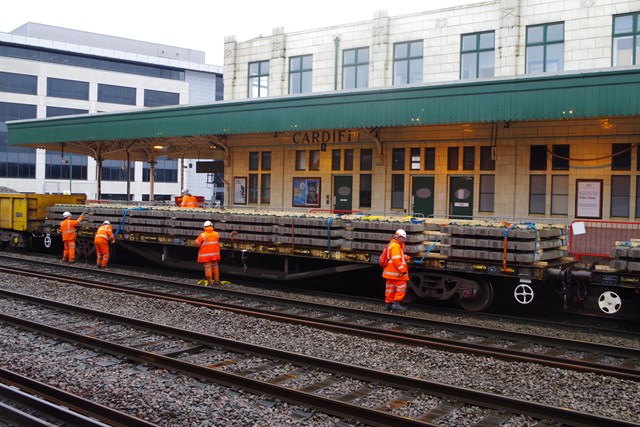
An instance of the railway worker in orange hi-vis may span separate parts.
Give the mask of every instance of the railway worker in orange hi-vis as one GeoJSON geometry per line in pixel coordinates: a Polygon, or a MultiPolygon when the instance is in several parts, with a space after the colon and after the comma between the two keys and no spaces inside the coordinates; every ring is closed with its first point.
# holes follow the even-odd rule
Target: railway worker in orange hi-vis
{"type": "Polygon", "coordinates": [[[72,214],[69,212],[63,212],[63,219],[60,226],[60,230],[64,246],[64,249],[62,261],[73,263],[75,262],[75,254],[76,228],[78,224],[84,220],[85,211],[79,216],[77,220],[72,219],[72,214]]]}
{"type": "Polygon", "coordinates": [[[96,264],[98,268],[106,268],[110,258],[110,251],[109,244],[115,243],[115,238],[112,227],[109,221],[104,221],[97,231],[94,238],[94,242],[96,254],[96,264]]]}
{"type": "Polygon", "coordinates": [[[183,208],[196,208],[198,205],[197,198],[194,196],[190,194],[188,189],[184,189],[182,192],[182,197],[180,207],[183,208]]]}
{"type": "Polygon", "coordinates": [[[408,262],[411,258],[404,254],[406,235],[406,231],[398,228],[386,249],[386,253],[388,261],[383,271],[382,277],[386,279],[385,298],[385,310],[402,312],[406,310],[406,306],[401,304],[406,292],[406,284],[409,279],[408,268],[408,262]]]}
{"type": "Polygon", "coordinates": [[[199,284],[204,282],[204,286],[211,284],[220,284],[218,262],[220,259],[220,254],[219,235],[214,229],[212,221],[205,221],[203,226],[205,230],[197,237],[196,242],[199,248],[198,255],[198,262],[204,264],[205,279],[198,282],[199,284]]]}

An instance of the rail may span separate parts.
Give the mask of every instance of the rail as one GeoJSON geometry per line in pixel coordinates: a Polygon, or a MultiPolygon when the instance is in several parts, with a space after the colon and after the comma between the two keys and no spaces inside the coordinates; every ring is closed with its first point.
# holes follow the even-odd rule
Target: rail
{"type": "Polygon", "coordinates": [[[640,222],[601,220],[574,220],[569,227],[569,250],[579,262],[585,257],[610,258],[614,257],[613,250],[617,242],[622,241],[626,242],[632,239],[640,239],[640,222]]]}

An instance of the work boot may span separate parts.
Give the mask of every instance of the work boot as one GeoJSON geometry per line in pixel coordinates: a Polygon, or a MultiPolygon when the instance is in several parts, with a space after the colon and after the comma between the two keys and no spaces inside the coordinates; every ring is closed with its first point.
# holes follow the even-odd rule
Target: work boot
{"type": "Polygon", "coordinates": [[[407,307],[396,301],[396,302],[393,303],[391,309],[392,311],[403,312],[407,310],[407,307]]]}
{"type": "Polygon", "coordinates": [[[393,303],[387,303],[385,306],[385,311],[389,312],[393,311],[392,310],[393,303]]]}

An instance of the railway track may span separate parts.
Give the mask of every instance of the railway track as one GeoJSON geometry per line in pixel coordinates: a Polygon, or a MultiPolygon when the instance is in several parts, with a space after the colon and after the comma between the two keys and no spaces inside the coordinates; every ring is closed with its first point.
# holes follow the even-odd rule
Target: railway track
{"type": "MultiPolygon", "coordinates": [[[[399,426],[420,425],[434,425],[432,421],[445,419],[455,412],[458,420],[461,416],[461,408],[476,418],[480,417],[480,425],[498,425],[514,417],[525,415],[540,420],[549,420],[570,425],[611,426],[631,426],[635,423],[503,396],[385,372],[263,347],[79,307],[25,295],[5,293],[0,303],[1,310],[0,320],[5,324],[47,335],[74,345],[63,352],[83,353],[76,358],[84,363],[89,359],[100,358],[105,354],[135,363],[148,365],[234,388],[240,388],[252,393],[265,394],[291,403],[310,407],[349,420],[354,420],[371,425],[399,426]],[[410,417],[402,413],[407,401],[431,402],[418,415],[410,417]],[[333,384],[349,382],[353,391],[346,394],[335,394],[331,391],[333,384]]],[[[110,364],[102,364],[103,368],[118,365],[119,360],[110,364]]]]}
{"type": "MultiPolygon", "coordinates": [[[[535,363],[550,367],[604,375],[640,382],[640,349],[572,340],[463,324],[454,324],[431,320],[419,319],[323,304],[295,301],[275,297],[259,296],[226,290],[181,284],[177,285],[172,281],[149,281],[119,277],[116,284],[108,284],[90,279],[74,279],[67,276],[45,274],[17,268],[1,267],[0,271],[43,278],[51,278],[60,281],[143,296],[188,303],[205,307],[230,311],[234,313],[261,317],[272,321],[292,323],[356,336],[414,346],[422,346],[444,351],[466,353],[517,362],[535,363]]],[[[633,334],[628,337],[632,340],[638,336],[633,334]]]]}

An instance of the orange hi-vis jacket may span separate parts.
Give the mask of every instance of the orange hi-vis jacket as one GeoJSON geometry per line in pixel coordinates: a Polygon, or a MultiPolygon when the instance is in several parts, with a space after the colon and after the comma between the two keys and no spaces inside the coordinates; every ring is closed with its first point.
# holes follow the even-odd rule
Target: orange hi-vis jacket
{"type": "Polygon", "coordinates": [[[100,240],[104,239],[107,242],[115,242],[115,237],[113,231],[112,226],[108,224],[106,224],[99,227],[96,233],[94,240],[100,240]]]}
{"type": "Polygon", "coordinates": [[[216,261],[220,260],[220,255],[219,236],[212,226],[206,226],[204,232],[200,234],[196,240],[196,243],[199,247],[198,258],[198,262],[202,263],[212,261],[216,261]]]}
{"type": "Polygon", "coordinates": [[[84,219],[83,215],[79,215],[81,216],[76,220],[70,219],[72,218],[67,218],[62,221],[60,226],[60,230],[62,235],[62,241],[72,241],[76,239],[76,226],[84,219]]]}
{"type": "Polygon", "coordinates": [[[409,281],[407,258],[404,253],[404,243],[400,243],[394,237],[388,246],[387,251],[388,262],[383,271],[382,277],[388,279],[409,281]]]}
{"type": "Polygon", "coordinates": [[[180,207],[185,208],[194,208],[198,207],[198,203],[196,197],[192,195],[184,195],[182,198],[180,207]]]}

